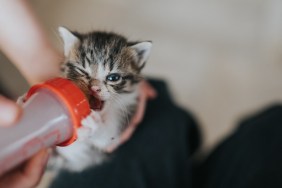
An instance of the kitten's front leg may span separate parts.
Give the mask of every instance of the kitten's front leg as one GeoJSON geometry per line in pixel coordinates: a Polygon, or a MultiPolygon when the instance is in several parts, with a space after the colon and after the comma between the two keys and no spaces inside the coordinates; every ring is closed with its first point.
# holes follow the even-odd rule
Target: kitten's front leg
{"type": "Polygon", "coordinates": [[[81,121],[82,127],[81,126],[78,130],[78,139],[80,140],[84,140],[91,137],[98,128],[102,122],[102,118],[99,112],[94,112],[96,111],[91,110],[91,113],[85,118],[81,121]]]}
{"type": "Polygon", "coordinates": [[[97,148],[103,151],[105,151],[110,145],[115,144],[119,141],[118,134],[118,129],[119,131],[118,122],[118,118],[105,119],[104,118],[100,112],[94,111],[92,110],[90,115],[86,117],[86,118],[82,120],[82,126],[78,131],[78,140],[86,141],[86,140],[90,142],[97,148]]]}

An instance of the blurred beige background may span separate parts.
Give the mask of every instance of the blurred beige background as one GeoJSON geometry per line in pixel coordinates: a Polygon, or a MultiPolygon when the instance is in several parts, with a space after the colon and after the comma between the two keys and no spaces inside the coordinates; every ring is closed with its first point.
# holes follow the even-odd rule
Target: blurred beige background
{"type": "MultiPolygon", "coordinates": [[[[204,133],[204,147],[206,151],[211,148],[234,128],[239,119],[274,102],[282,100],[282,0],[232,0],[228,1],[220,0],[207,1],[191,0],[141,0],[133,0],[129,1],[123,0],[32,0],[31,2],[57,48],[62,46],[57,31],[57,26],[62,25],[78,31],[101,30],[115,31],[123,34],[132,39],[139,39],[152,40],[154,44],[151,57],[145,69],[146,75],[163,78],[168,82],[176,102],[185,108],[191,110],[196,116],[204,133]]],[[[15,96],[19,95],[27,89],[27,85],[2,55],[0,59],[0,79],[15,96]]]]}

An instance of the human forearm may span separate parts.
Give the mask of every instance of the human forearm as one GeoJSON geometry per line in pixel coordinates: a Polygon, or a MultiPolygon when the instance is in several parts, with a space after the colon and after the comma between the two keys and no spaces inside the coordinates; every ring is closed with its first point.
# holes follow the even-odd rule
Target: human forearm
{"type": "Polygon", "coordinates": [[[30,84],[45,80],[58,74],[59,72],[59,65],[61,58],[60,54],[57,51],[52,45],[48,39],[44,31],[41,27],[37,20],[32,11],[25,1],[21,0],[0,0],[0,48],[4,53],[16,66],[21,72],[30,84]]]}

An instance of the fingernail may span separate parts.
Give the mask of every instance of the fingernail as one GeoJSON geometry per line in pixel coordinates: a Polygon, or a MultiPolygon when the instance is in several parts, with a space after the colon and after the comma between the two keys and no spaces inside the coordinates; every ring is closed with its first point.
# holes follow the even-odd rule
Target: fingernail
{"type": "Polygon", "coordinates": [[[12,124],[15,123],[20,113],[19,107],[11,101],[2,97],[0,99],[0,124],[4,126],[7,126],[12,124]]]}

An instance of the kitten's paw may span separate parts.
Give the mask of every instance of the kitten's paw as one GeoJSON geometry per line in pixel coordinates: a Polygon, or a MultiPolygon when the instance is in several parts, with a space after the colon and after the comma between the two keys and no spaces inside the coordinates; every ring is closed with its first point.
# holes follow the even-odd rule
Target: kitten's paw
{"type": "Polygon", "coordinates": [[[90,125],[96,124],[96,125],[101,123],[102,122],[102,118],[99,112],[94,112],[96,111],[91,110],[91,112],[87,117],[83,119],[81,123],[82,123],[83,126],[92,128],[92,126],[90,125]]]}
{"type": "Polygon", "coordinates": [[[81,140],[83,140],[89,137],[96,131],[99,126],[100,121],[101,123],[101,118],[99,114],[98,113],[92,110],[90,114],[85,118],[81,121],[82,127],[81,126],[78,130],[78,138],[81,140]]]}
{"type": "Polygon", "coordinates": [[[77,140],[82,141],[84,141],[90,138],[93,133],[96,129],[95,128],[93,129],[90,128],[85,126],[80,127],[77,131],[77,140]]]}
{"type": "Polygon", "coordinates": [[[102,118],[101,113],[93,110],[91,110],[91,112],[89,116],[91,116],[94,120],[96,123],[101,123],[102,122],[102,118]]]}
{"type": "Polygon", "coordinates": [[[24,94],[17,99],[16,103],[20,105],[21,107],[26,101],[26,93],[24,94]]]}

